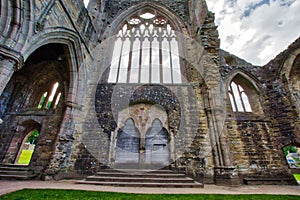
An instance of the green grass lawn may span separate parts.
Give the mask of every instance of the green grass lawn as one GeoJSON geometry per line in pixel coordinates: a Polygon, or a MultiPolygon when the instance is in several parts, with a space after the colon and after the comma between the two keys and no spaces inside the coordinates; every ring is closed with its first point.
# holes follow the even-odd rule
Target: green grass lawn
{"type": "Polygon", "coordinates": [[[295,179],[298,181],[300,181],[300,174],[294,174],[295,179]]]}
{"type": "Polygon", "coordinates": [[[300,196],[284,195],[221,195],[199,194],[138,194],[113,193],[109,192],[94,192],[90,191],[70,190],[64,190],[42,189],[25,189],[23,190],[17,191],[6,195],[0,196],[0,200],[34,200],[45,199],[49,200],[53,199],[62,200],[74,200],[78,199],[83,200],[107,199],[120,200],[132,199],[134,200],[138,199],[145,200],[159,200],[163,199],[172,200],[205,200],[230,200],[257,200],[261,199],[266,200],[285,200],[300,199],[300,196]]]}
{"type": "Polygon", "coordinates": [[[19,157],[18,162],[17,160],[17,164],[27,164],[27,166],[30,162],[33,152],[33,150],[27,150],[23,149],[20,156],[19,157]]]}

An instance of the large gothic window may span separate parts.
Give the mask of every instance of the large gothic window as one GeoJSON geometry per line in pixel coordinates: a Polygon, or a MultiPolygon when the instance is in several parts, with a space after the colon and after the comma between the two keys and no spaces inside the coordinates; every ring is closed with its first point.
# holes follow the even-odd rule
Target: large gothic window
{"type": "Polygon", "coordinates": [[[127,20],[117,34],[113,52],[108,82],[111,83],[182,83],[180,65],[178,43],[176,34],[168,20],[164,17],[151,11],[152,12],[145,12],[139,15],[135,15],[127,20]]]}

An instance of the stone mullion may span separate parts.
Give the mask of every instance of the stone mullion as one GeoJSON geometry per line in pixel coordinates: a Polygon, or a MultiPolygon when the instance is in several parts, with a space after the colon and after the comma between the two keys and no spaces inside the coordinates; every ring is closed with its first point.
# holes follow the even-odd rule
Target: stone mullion
{"type": "Polygon", "coordinates": [[[152,47],[153,37],[151,36],[149,38],[150,48],[149,49],[150,53],[149,56],[150,54],[149,59],[149,83],[152,83],[152,47]]]}
{"type": "Polygon", "coordinates": [[[121,37],[121,41],[122,41],[120,53],[119,57],[118,68],[116,80],[116,82],[118,82],[120,73],[120,67],[122,56],[123,49],[124,45],[124,40],[125,42],[126,37],[121,37]]]}
{"type": "Polygon", "coordinates": [[[237,87],[239,94],[239,98],[240,98],[243,109],[244,112],[246,112],[246,110],[243,99],[242,98],[242,94],[241,96],[242,92],[240,90],[240,85],[237,86],[237,87]]]}
{"type": "Polygon", "coordinates": [[[52,102],[51,108],[55,108],[55,104],[59,95],[60,92],[58,92],[62,90],[60,90],[61,88],[60,83],[59,86],[57,89],[52,102]]]}
{"type": "Polygon", "coordinates": [[[152,81],[152,48],[153,38],[153,34],[154,30],[153,29],[151,33],[150,26],[148,27],[149,35],[150,49],[149,48],[150,53],[149,56],[150,54],[149,58],[150,56],[149,65],[149,83],[153,82],[152,81]]]}
{"type": "Polygon", "coordinates": [[[236,102],[236,98],[233,92],[233,90],[231,84],[230,85],[230,91],[232,95],[233,101],[235,108],[236,111],[238,111],[237,103],[236,102]]]}
{"type": "Polygon", "coordinates": [[[139,72],[138,79],[138,83],[141,83],[141,78],[142,68],[142,64],[143,50],[143,43],[144,39],[141,37],[139,38],[140,42],[140,48],[139,63],[139,72]]]}
{"type": "Polygon", "coordinates": [[[127,81],[125,82],[130,83],[131,73],[132,57],[133,51],[132,53],[133,49],[133,45],[135,38],[135,32],[137,31],[133,31],[133,29],[130,30],[130,36],[132,36],[128,39],[130,39],[130,44],[129,57],[128,66],[127,81]]]}
{"type": "Polygon", "coordinates": [[[172,38],[173,37],[168,37],[168,41],[169,47],[168,46],[169,50],[169,54],[170,64],[170,69],[171,83],[174,83],[173,70],[172,54],[171,42],[172,38]]]}
{"type": "Polygon", "coordinates": [[[163,83],[163,69],[164,65],[163,67],[162,51],[162,41],[164,38],[162,37],[162,33],[159,33],[158,28],[157,30],[158,34],[159,50],[159,59],[160,75],[160,83],[163,83]]]}

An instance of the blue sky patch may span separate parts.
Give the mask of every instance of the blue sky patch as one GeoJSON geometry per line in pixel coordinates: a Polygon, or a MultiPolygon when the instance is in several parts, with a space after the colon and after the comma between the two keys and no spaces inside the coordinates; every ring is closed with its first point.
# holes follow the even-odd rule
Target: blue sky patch
{"type": "Polygon", "coordinates": [[[247,8],[246,9],[241,17],[241,18],[248,17],[249,17],[254,10],[261,6],[266,4],[270,5],[270,0],[262,0],[256,3],[251,3],[251,5],[247,8]]]}

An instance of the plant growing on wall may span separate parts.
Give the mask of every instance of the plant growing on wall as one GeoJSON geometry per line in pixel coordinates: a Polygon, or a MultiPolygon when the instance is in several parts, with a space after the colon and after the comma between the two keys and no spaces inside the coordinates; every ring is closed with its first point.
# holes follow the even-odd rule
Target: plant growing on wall
{"type": "Polygon", "coordinates": [[[32,131],[26,142],[30,143],[31,144],[35,144],[39,136],[39,132],[37,130],[33,130],[35,131],[32,131]]]}

